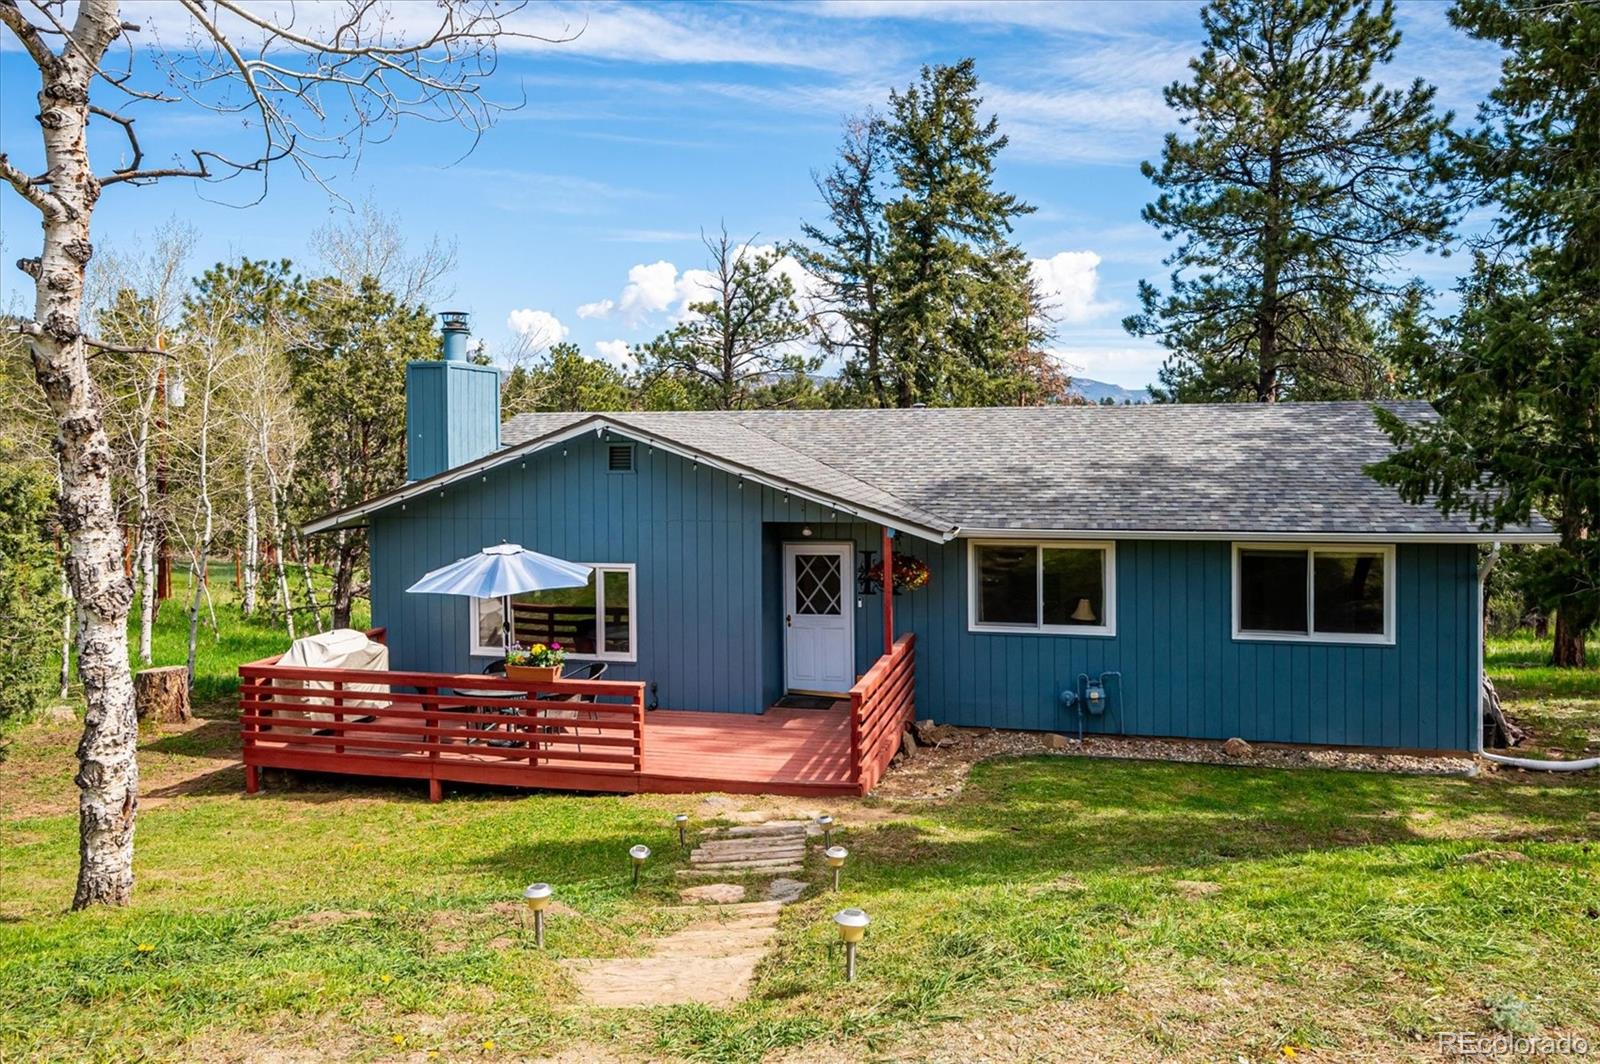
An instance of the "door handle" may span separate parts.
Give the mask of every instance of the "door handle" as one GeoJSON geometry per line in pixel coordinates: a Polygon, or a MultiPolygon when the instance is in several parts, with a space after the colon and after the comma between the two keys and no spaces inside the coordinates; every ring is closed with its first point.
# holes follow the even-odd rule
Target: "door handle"
{"type": "Polygon", "coordinates": [[[786,626],[792,626],[792,614],[786,614],[786,626]]]}

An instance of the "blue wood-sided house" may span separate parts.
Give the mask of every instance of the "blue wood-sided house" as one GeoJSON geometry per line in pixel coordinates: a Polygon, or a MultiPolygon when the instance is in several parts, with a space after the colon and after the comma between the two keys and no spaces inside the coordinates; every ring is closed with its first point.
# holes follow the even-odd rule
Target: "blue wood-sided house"
{"type": "MultiPolygon", "coordinates": [[[[310,533],[364,524],[370,530],[373,622],[385,627],[397,667],[440,672],[474,672],[499,654],[500,605],[405,593],[422,574],[490,543],[512,542],[598,568],[588,590],[529,596],[515,610],[519,639],[564,638],[577,657],[608,661],[607,677],[644,683],[651,708],[759,715],[790,693],[842,695],[885,653],[881,546],[926,563],[928,584],[893,596],[893,626],[916,637],[915,715],[959,725],[1199,738],[1437,750],[1474,750],[1479,740],[1479,543],[1549,541],[1544,523],[1492,532],[1401,500],[1362,471],[1389,450],[1368,403],[753,412],[526,414],[499,424],[497,372],[450,359],[415,365],[408,380],[410,481],[404,488],[308,525],[310,533]],[[1073,702],[1106,673],[1095,714],[1073,702]]],[[[1386,404],[1405,418],[1435,417],[1426,403],[1386,404]]]]}

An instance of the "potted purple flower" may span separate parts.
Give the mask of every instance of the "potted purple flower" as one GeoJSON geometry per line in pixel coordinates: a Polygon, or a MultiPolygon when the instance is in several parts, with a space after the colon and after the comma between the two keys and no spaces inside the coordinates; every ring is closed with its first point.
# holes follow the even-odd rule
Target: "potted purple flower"
{"type": "Polygon", "coordinates": [[[547,683],[559,679],[561,668],[565,660],[565,652],[560,643],[553,640],[550,644],[537,643],[525,648],[515,643],[507,649],[506,658],[506,677],[530,682],[547,683]]]}

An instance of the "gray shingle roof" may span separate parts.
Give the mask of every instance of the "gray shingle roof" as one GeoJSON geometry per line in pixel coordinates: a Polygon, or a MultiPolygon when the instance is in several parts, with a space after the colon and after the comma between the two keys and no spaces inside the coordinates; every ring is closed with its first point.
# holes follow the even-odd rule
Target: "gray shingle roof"
{"type": "MultiPolygon", "coordinates": [[[[1442,516],[1433,505],[1410,505],[1363,473],[1364,466],[1391,453],[1367,402],[1297,404],[1161,405],[952,409],[619,413],[603,415],[621,431],[634,430],[916,525],[941,529],[1115,533],[1238,533],[1346,536],[1481,536],[1485,532],[1464,515],[1442,516]]],[[[502,443],[510,448],[559,431],[594,414],[523,414],[502,425],[502,443]]],[[[1426,402],[1384,403],[1407,420],[1437,417],[1426,402]]],[[[1549,524],[1538,518],[1527,526],[1502,530],[1507,537],[1548,534],[1549,524]]]]}

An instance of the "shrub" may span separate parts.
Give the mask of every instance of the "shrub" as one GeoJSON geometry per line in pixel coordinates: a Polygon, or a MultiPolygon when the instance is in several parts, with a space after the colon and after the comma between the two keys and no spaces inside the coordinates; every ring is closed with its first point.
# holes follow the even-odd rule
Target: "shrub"
{"type": "Polygon", "coordinates": [[[60,591],[60,573],[52,532],[55,517],[54,480],[36,465],[0,458],[0,731],[34,714],[53,694],[63,600],[60,591]]]}

